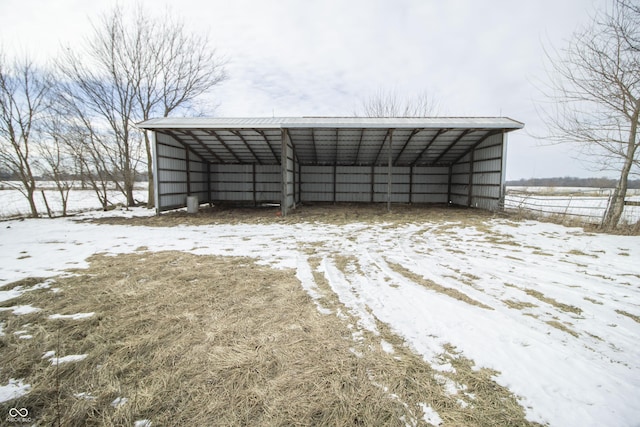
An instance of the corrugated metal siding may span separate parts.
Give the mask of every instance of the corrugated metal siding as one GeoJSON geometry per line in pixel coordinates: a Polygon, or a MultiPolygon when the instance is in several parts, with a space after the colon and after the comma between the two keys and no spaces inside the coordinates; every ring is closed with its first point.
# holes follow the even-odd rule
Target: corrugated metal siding
{"type": "MultiPolygon", "coordinates": [[[[374,167],[366,166],[303,166],[301,177],[301,202],[387,202],[388,168],[383,166],[374,167]]],[[[391,201],[397,203],[446,203],[447,199],[448,179],[448,167],[392,167],[391,201]]]]}
{"type": "Polygon", "coordinates": [[[295,203],[296,197],[295,192],[296,188],[295,183],[295,174],[296,166],[294,149],[290,138],[287,132],[283,132],[283,147],[282,145],[284,163],[282,168],[283,178],[285,184],[282,188],[283,193],[281,205],[285,205],[282,208],[284,215],[291,208],[295,207],[295,203]]]}
{"type": "Polygon", "coordinates": [[[499,210],[500,204],[502,169],[503,134],[498,134],[488,138],[477,147],[474,153],[473,178],[471,206],[484,209],[493,210],[499,210]]]}
{"type": "Polygon", "coordinates": [[[157,133],[155,138],[157,162],[157,179],[158,191],[157,210],[161,211],[186,206],[186,196],[197,196],[200,203],[209,201],[208,186],[207,163],[199,156],[192,152],[188,152],[185,147],[169,135],[157,133]]]}
{"type": "Polygon", "coordinates": [[[164,134],[156,134],[156,150],[158,170],[156,171],[158,187],[158,197],[156,204],[158,211],[162,211],[186,205],[187,182],[186,163],[186,150],[179,143],[169,136],[164,134]]]}
{"type": "Polygon", "coordinates": [[[279,165],[227,165],[215,164],[211,166],[211,198],[214,202],[219,201],[255,203],[280,203],[281,187],[281,170],[279,165]],[[254,178],[254,167],[255,169],[255,181],[254,178]]]}
{"type": "Polygon", "coordinates": [[[462,157],[459,162],[452,166],[452,179],[450,201],[455,204],[491,210],[496,210],[500,208],[502,170],[503,134],[498,134],[489,137],[481,143],[471,152],[462,157]],[[469,175],[473,171],[471,179],[469,175]]]}
{"type": "Polygon", "coordinates": [[[200,203],[205,203],[210,201],[210,196],[208,191],[209,181],[209,177],[207,171],[207,163],[200,158],[191,154],[189,156],[189,170],[188,195],[193,196],[197,196],[200,203]]]}

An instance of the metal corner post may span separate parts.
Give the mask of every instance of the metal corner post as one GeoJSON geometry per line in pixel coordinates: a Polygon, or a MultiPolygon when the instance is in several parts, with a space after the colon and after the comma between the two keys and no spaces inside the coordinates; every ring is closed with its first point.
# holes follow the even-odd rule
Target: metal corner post
{"type": "Polygon", "coordinates": [[[288,180],[287,167],[288,147],[287,140],[287,129],[283,128],[281,131],[281,178],[282,182],[281,185],[281,203],[280,208],[282,217],[286,217],[288,208],[287,205],[288,180]]]}
{"type": "Polygon", "coordinates": [[[156,131],[151,131],[152,162],[152,166],[154,193],[155,209],[156,215],[160,215],[159,180],[159,170],[157,143],[156,131]]]}
{"type": "Polygon", "coordinates": [[[392,159],[393,137],[393,133],[394,129],[389,129],[388,134],[389,138],[388,151],[388,172],[387,195],[387,211],[391,211],[391,204],[392,182],[392,159]]]}

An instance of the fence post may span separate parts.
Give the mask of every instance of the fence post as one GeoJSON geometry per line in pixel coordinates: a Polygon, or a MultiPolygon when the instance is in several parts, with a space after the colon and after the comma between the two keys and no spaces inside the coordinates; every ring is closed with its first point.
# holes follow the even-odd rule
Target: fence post
{"type": "Polygon", "coordinates": [[[611,205],[612,192],[611,191],[607,200],[607,204],[605,209],[604,212],[603,216],[601,220],[601,227],[604,226],[604,223],[611,205]]]}

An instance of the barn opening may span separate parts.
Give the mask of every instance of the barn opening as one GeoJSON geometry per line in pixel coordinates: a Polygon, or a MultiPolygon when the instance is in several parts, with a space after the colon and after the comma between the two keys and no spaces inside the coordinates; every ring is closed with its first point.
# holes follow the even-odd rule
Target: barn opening
{"type": "Polygon", "coordinates": [[[154,182],[156,213],[186,207],[188,197],[195,196],[201,204],[228,202],[258,205],[268,203],[279,204],[283,216],[303,202],[432,203],[445,203],[491,210],[499,210],[503,203],[506,162],[507,133],[524,127],[523,123],[504,117],[444,118],[366,118],[344,117],[298,117],[294,118],[160,118],[144,121],[137,126],[152,133],[154,182]]]}

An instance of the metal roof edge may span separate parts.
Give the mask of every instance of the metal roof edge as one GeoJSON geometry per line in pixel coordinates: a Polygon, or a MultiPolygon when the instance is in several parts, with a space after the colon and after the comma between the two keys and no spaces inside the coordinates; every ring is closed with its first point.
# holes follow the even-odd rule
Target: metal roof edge
{"type": "Polygon", "coordinates": [[[243,118],[211,117],[177,118],[165,117],[145,120],[136,124],[139,128],[148,130],[172,128],[176,129],[211,128],[250,128],[265,129],[325,127],[334,128],[363,128],[423,128],[492,129],[516,130],[524,128],[524,123],[515,120],[508,117],[386,117],[379,118],[365,117],[266,117],[243,118]]]}

